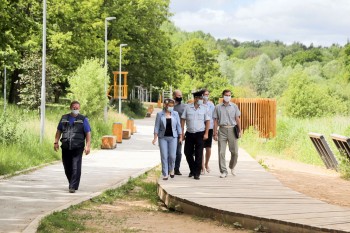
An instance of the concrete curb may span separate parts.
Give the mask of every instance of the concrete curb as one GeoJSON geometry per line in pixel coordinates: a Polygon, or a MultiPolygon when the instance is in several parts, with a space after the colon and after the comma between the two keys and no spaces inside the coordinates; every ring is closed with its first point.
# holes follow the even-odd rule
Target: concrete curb
{"type": "Polygon", "coordinates": [[[57,161],[53,161],[48,163],[43,164],[33,167],[28,168],[24,170],[18,171],[14,173],[4,175],[0,176],[0,180],[8,179],[9,178],[23,174],[29,173],[39,169],[47,166],[56,164],[61,162],[61,160],[55,160],[57,161]]]}
{"type": "Polygon", "coordinates": [[[113,185],[100,191],[93,193],[79,199],[72,201],[52,210],[45,213],[36,217],[24,230],[23,233],[36,233],[41,220],[45,217],[55,212],[60,211],[61,211],[70,207],[70,206],[79,204],[92,198],[100,195],[104,192],[108,190],[117,188],[125,184],[129,181],[130,178],[135,178],[140,176],[153,169],[158,166],[157,164],[157,166],[150,168],[148,168],[144,169],[137,173],[113,185]]]}

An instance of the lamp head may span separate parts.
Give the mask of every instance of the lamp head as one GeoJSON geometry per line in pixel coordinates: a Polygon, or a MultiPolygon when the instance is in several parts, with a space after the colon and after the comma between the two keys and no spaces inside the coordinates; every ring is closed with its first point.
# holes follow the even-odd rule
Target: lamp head
{"type": "Polygon", "coordinates": [[[109,17],[105,18],[106,21],[115,20],[117,18],[115,17],[109,17]]]}
{"type": "Polygon", "coordinates": [[[124,47],[128,45],[126,44],[120,44],[120,47],[124,47]]]}

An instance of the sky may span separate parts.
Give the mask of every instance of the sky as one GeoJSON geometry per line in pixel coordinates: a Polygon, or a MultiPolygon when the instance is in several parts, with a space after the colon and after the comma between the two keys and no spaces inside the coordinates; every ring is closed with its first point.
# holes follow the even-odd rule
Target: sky
{"type": "Polygon", "coordinates": [[[345,45],[350,38],[350,0],[171,0],[170,10],[174,15],[171,19],[179,29],[189,32],[200,30],[213,36],[218,39],[229,38],[236,39],[241,42],[246,41],[274,41],[278,40],[288,44],[295,42],[300,42],[307,46],[312,43],[316,46],[329,46],[333,44],[345,45]]]}

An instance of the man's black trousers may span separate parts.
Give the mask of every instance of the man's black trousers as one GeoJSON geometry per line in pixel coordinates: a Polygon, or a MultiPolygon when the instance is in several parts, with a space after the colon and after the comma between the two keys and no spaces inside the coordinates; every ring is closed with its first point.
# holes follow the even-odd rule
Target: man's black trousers
{"type": "Polygon", "coordinates": [[[78,190],[81,176],[82,156],[84,149],[85,148],[81,148],[72,150],[62,149],[62,160],[66,176],[69,182],[69,189],[73,189],[78,190]]]}
{"type": "Polygon", "coordinates": [[[190,169],[190,173],[194,176],[200,176],[202,165],[203,148],[204,144],[203,137],[205,132],[201,132],[193,133],[186,132],[185,144],[184,148],[184,152],[186,156],[186,159],[188,163],[190,169]]]}

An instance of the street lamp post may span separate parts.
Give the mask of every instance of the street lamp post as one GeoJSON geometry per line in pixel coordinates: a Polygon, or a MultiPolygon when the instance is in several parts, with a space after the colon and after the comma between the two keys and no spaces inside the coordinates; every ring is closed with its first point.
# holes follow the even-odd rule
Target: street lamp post
{"type": "MultiPolygon", "coordinates": [[[[108,21],[114,20],[117,18],[115,17],[108,17],[106,18],[105,19],[105,74],[104,91],[106,96],[107,94],[107,75],[108,71],[107,64],[107,50],[108,46],[107,41],[107,29],[108,21]]],[[[106,102],[104,109],[104,120],[107,121],[107,104],[106,102]]]]}
{"type": "Polygon", "coordinates": [[[6,85],[7,79],[6,81],[7,76],[6,78],[7,75],[6,70],[6,66],[5,64],[4,71],[4,113],[6,110],[6,101],[7,103],[6,96],[6,85]]]}
{"type": "Polygon", "coordinates": [[[43,42],[42,55],[42,75],[41,94],[41,116],[40,135],[40,143],[44,142],[43,141],[44,135],[45,129],[44,131],[45,121],[45,114],[46,94],[46,89],[45,85],[46,75],[46,0],[43,0],[43,38],[42,44],[43,42]]]}
{"type": "Polygon", "coordinates": [[[120,44],[120,55],[119,59],[120,57],[119,62],[119,114],[121,114],[121,68],[122,52],[122,47],[127,46],[127,44],[120,44]]]}

